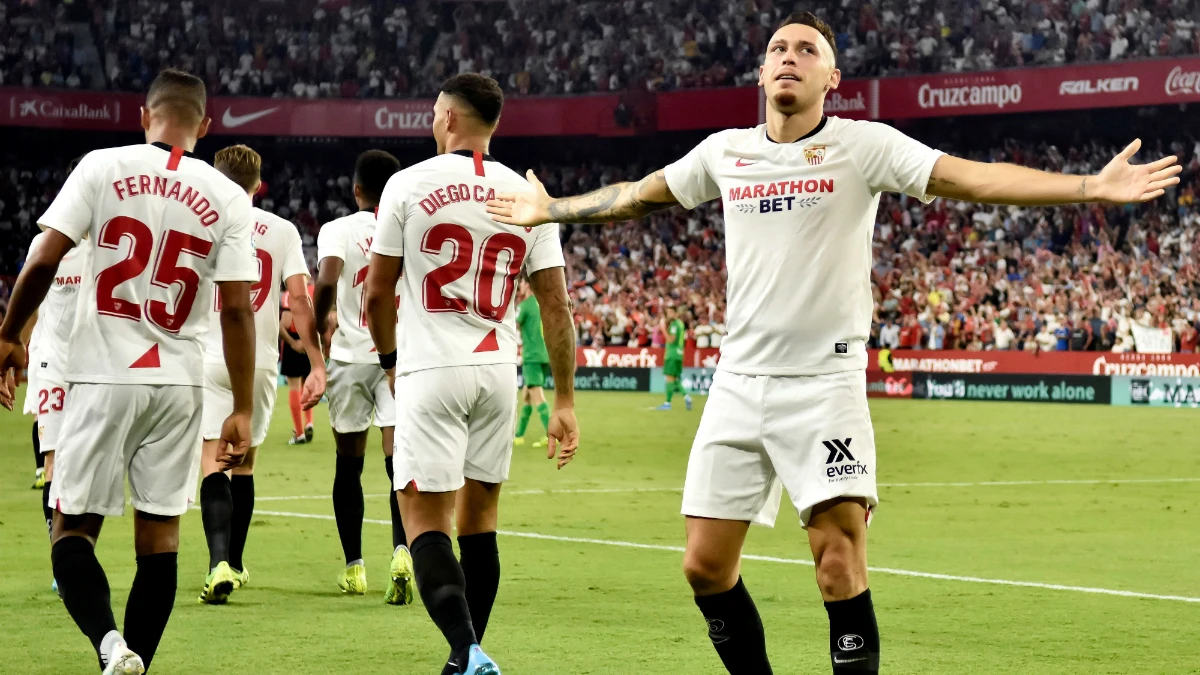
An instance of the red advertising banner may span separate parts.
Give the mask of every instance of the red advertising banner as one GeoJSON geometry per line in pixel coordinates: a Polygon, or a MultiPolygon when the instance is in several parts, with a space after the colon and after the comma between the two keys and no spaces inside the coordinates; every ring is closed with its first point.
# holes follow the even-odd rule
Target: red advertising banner
{"type": "MultiPolygon", "coordinates": [[[[217,97],[208,100],[208,113],[213,120],[210,133],[236,135],[314,136],[341,137],[428,137],[432,132],[433,112],[431,100],[309,100],[217,97]]],[[[137,94],[65,91],[44,89],[0,89],[0,125],[88,130],[137,131],[140,127],[140,108],[145,96],[137,94]]],[[[634,135],[635,126],[619,126],[613,114],[623,98],[614,95],[514,98],[506,103],[498,134],[512,136],[556,136],[579,135],[607,136],[634,135]]],[[[639,116],[638,107],[654,106],[654,98],[627,97],[634,104],[631,117],[639,116]]]]}
{"type": "Polygon", "coordinates": [[[912,398],[913,386],[911,375],[907,373],[884,373],[880,371],[867,371],[867,398],[912,398]]]}
{"type": "Polygon", "coordinates": [[[1185,58],[1121,62],[1051,68],[1032,68],[960,74],[878,79],[879,119],[891,119],[1135,106],[1143,106],[1200,101],[1200,58],[1185,58]]]}
{"type": "MultiPolygon", "coordinates": [[[[857,119],[893,119],[1172,104],[1200,101],[1200,56],[1045,68],[843,81],[825,100],[826,114],[857,119]]],[[[752,126],[762,121],[766,105],[757,86],[657,93],[634,93],[547,97],[514,97],[507,101],[498,134],[510,136],[620,136],[659,131],[715,129],[752,126]],[[622,115],[615,114],[623,102],[626,109],[622,115]]],[[[218,97],[208,100],[213,134],[346,137],[425,137],[431,133],[433,116],[431,100],[335,99],[310,100],[218,97]]],[[[143,96],[139,94],[0,88],[0,125],[92,130],[137,130],[143,96]]]]}
{"type": "Polygon", "coordinates": [[[879,364],[877,351],[871,350],[869,354],[868,371],[869,379],[876,374],[887,373],[899,374],[912,372],[943,373],[1064,374],[1111,376],[1118,375],[1200,377],[1200,354],[1190,353],[1153,354],[1102,352],[1040,352],[990,351],[980,352],[958,351],[891,351],[891,371],[884,371],[879,364]]]}

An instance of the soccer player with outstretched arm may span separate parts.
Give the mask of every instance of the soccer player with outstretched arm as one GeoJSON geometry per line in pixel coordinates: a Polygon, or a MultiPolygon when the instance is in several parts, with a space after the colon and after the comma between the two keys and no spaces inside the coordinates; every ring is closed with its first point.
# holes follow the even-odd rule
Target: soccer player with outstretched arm
{"type": "Polygon", "coordinates": [[[742,547],[750,523],[774,524],[785,485],[807,532],[818,584],[828,615],[831,664],[834,674],[878,673],[881,647],[867,575],[866,534],[870,514],[877,504],[875,448],[866,395],[865,374],[871,315],[871,238],[880,192],[901,192],[926,203],[937,197],[996,204],[1051,205],[1090,201],[1117,203],[1149,201],[1179,181],[1175,156],[1140,165],[1130,163],[1141,144],[1135,140],[1095,176],[1068,176],[1013,165],[972,162],[938,152],[884,124],[824,117],[823,98],[840,83],[833,31],[812,13],[792,13],[770,38],[759,78],[769,106],[765,125],[714,133],[679,161],[634,183],[618,183],[579,197],[552,199],[530,174],[535,191],[500,195],[487,208],[499,222],[526,228],[549,222],[602,223],[632,219],[678,204],[688,208],[722,198],[726,229],[729,330],[690,457],[683,499],[687,538],[684,569],[715,648],[728,671],[736,675],[770,674],[762,622],[739,573],[742,547]]]}
{"type": "Polygon", "coordinates": [[[575,336],[564,274],[565,263],[557,227],[512,229],[492,221],[483,204],[497,193],[532,189],[525,179],[487,154],[500,115],[504,96],[495,80],[469,72],[445,81],[434,108],[433,131],[439,155],[400,171],[388,181],[380,204],[367,283],[367,318],[382,370],[393,379],[396,404],[395,488],[410,538],[418,590],[429,614],[450,644],[451,653],[442,675],[500,675],[499,667],[480,648],[499,585],[500,563],[496,539],[501,486],[508,477],[516,410],[517,337],[512,303],[518,275],[524,272],[538,301],[556,393],[548,430],[548,456],[562,467],[573,458],[580,439],[574,413],[575,336]],[[455,558],[450,536],[455,521],[461,558],[455,558]],[[401,283],[400,327],[394,295],[398,279],[401,283]]]}
{"type": "Polygon", "coordinates": [[[38,223],[46,236],[19,276],[0,333],[0,374],[25,363],[19,333],[48,292],[63,257],[86,238],[92,242],[91,258],[84,270],[70,343],[66,381],[70,384],[50,499],[53,504],[52,561],[64,605],[96,651],[105,675],[139,675],[149,666],[170,617],[176,595],[180,516],[189,509],[201,447],[204,335],[208,328],[215,283],[222,304],[221,325],[233,406],[221,429],[217,462],[227,469],[240,463],[250,444],[255,335],[249,288],[258,278],[252,239],[251,203],[244,190],[190,152],[208,129],[204,81],[183,71],[165,70],[152,82],[140,117],[148,143],[94,151],[83,157],[38,223]],[[105,517],[124,513],[126,476],[134,512],[134,541],[137,569],[125,609],[123,631],[118,631],[112,610],[108,580],[93,551],[105,517]]]}

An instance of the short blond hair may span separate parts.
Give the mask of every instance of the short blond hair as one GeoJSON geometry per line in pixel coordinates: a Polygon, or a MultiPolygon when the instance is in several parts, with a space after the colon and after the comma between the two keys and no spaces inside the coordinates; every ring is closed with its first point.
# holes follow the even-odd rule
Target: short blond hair
{"type": "Polygon", "coordinates": [[[246,145],[240,144],[223,148],[216,153],[213,164],[215,168],[245,190],[249,191],[261,181],[261,156],[255,151],[246,145]]]}

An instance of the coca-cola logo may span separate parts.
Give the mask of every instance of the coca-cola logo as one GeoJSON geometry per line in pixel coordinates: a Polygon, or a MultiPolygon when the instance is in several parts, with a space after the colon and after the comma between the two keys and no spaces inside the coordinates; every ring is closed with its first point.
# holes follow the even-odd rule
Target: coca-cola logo
{"type": "Polygon", "coordinates": [[[1180,66],[1176,66],[1170,71],[1165,82],[1165,93],[1170,96],[1183,95],[1195,95],[1200,93],[1200,71],[1186,71],[1180,66]]]}
{"type": "Polygon", "coordinates": [[[1007,105],[1020,103],[1023,97],[1022,84],[996,84],[944,87],[934,87],[927,83],[922,85],[918,91],[918,103],[923,109],[936,108],[991,107],[1002,109],[1007,105]]]}
{"type": "Polygon", "coordinates": [[[826,99],[823,107],[825,112],[849,112],[866,111],[867,107],[864,93],[860,91],[856,93],[853,97],[846,97],[836,92],[831,93],[826,99]]]}
{"type": "Polygon", "coordinates": [[[52,99],[35,98],[23,100],[19,100],[15,97],[11,99],[10,115],[15,118],[25,119],[29,118],[55,120],[101,120],[115,123],[119,121],[120,106],[115,103],[106,103],[100,107],[82,102],[69,106],[52,99]]]}
{"type": "Polygon", "coordinates": [[[392,111],[386,106],[380,106],[374,114],[374,122],[377,129],[382,130],[422,130],[427,131],[432,129],[434,114],[432,110],[410,110],[392,111]]]}

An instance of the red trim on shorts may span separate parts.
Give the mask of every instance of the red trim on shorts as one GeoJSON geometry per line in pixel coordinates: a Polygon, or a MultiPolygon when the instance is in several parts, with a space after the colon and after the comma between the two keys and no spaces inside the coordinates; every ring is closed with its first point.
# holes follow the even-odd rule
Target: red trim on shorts
{"type": "Polygon", "coordinates": [[[378,218],[379,207],[377,206],[376,206],[373,211],[375,219],[377,220],[378,218]]]}
{"type": "Polygon", "coordinates": [[[166,169],[173,171],[177,170],[181,159],[183,156],[185,151],[181,148],[172,146],[166,169]]]}
{"type": "Polygon", "coordinates": [[[477,176],[483,177],[485,176],[484,161],[483,153],[474,150],[472,154],[474,162],[475,172],[477,176]]]}

